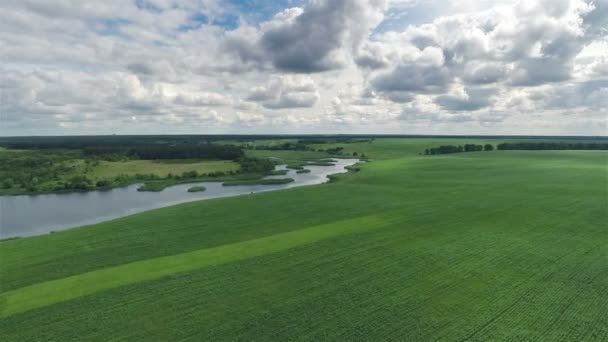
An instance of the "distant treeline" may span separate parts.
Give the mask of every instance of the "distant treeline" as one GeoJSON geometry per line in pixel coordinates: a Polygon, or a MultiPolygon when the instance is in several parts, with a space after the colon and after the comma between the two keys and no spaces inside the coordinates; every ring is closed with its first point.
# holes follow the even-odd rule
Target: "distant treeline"
{"type": "Polygon", "coordinates": [[[424,153],[427,155],[448,154],[453,153],[467,152],[484,151],[494,151],[494,146],[490,144],[481,145],[471,144],[466,144],[464,145],[444,145],[434,148],[426,149],[424,153]]]}
{"type": "Polygon", "coordinates": [[[560,142],[518,142],[514,143],[502,143],[497,145],[497,150],[608,150],[608,143],[582,143],[560,142]]]}
{"type": "Polygon", "coordinates": [[[73,149],[87,145],[121,145],[144,144],[203,144],[219,142],[226,140],[235,140],[239,142],[245,142],[258,140],[281,139],[299,139],[302,144],[306,141],[313,143],[336,143],[346,143],[372,141],[379,138],[440,138],[473,139],[507,139],[546,140],[550,139],[561,140],[574,140],[590,142],[590,141],[604,143],[608,142],[608,138],[599,136],[594,137],[588,136],[507,136],[492,136],[470,135],[466,136],[446,135],[409,135],[387,134],[355,134],[333,135],[312,134],[280,135],[275,134],[253,135],[240,135],[235,135],[108,135],[86,136],[44,136],[0,137],[0,145],[4,146],[16,143],[26,143],[44,148],[42,145],[54,144],[73,149]]]}
{"type": "Polygon", "coordinates": [[[305,144],[298,142],[299,143],[284,142],[286,143],[267,145],[243,145],[243,147],[248,149],[255,150],[291,150],[302,151],[313,150],[305,144]]]}
{"type": "Polygon", "coordinates": [[[64,141],[32,140],[34,141],[21,141],[3,144],[6,147],[11,149],[34,150],[47,150],[70,149],[81,150],[85,156],[96,157],[112,160],[124,158],[155,159],[186,159],[193,158],[235,160],[245,155],[242,149],[233,145],[207,144],[198,144],[186,143],[178,144],[156,143],[142,143],[134,141],[130,144],[98,143],[88,140],[69,139],[64,141]]]}
{"type": "MultiPolygon", "coordinates": [[[[344,147],[338,146],[325,149],[322,148],[315,149],[309,146],[313,144],[310,144],[300,141],[298,142],[287,142],[278,144],[266,145],[253,145],[249,144],[241,145],[242,148],[252,150],[281,150],[304,151],[308,151],[325,152],[331,155],[343,155],[344,147]]],[[[356,156],[359,154],[355,151],[352,155],[356,156]]],[[[317,139],[314,144],[320,144],[317,139]]]]}
{"type": "Polygon", "coordinates": [[[363,138],[343,137],[336,137],[332,139],[319,139],[315,138],[303,139],[298,139],[298,144],[303,144],[307,145],[314,144],[320,144],[343,143],[354,143],[373,142],[376,138],[363,138]]]}
{"type": "Polygon", "coordinates": [[[229,145],[210,145],[179,145],[175,146],[167,145],[145,145],[123,146],[88,146],[83,149],[83,155],[89,156],[124,155],[130,158],[149,159],[192,159],[197,158],[206,159],[213,159],[234,160],[244,156],[243,150],[235,146],[229,145]]]}

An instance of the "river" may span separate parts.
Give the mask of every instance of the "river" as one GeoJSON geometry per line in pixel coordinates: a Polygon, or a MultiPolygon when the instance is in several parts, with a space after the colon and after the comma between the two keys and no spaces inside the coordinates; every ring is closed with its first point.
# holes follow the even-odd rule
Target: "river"
{"type": "MultiPolygon", "coordinates": [[[[135,184],[125,187],[102,191],[79,192],[62,194],[51,194],[8,196],[0,196],[0,239],[33,236],[101,222],[149,210],[187,202],[225,197],[325,183],[328,175],[347,172],[346,167],[357,163],[359,159],[336,159],[335,166],[306,166],[312,172],[299,174],[292,170],[283,176],[268,176],[264,178],[293,178],[294,182],[276,185],[258,185],[222,186],[222,182],[204,182],[176,185],[159,192],[142,192],[136,191],[142,184],[135,184]],[[206,190],[202,192],[187,192],[189,188],[197,185],[205,186],[206,190]]],[[[285,169],[285,165],[278,165],[276,169],[285,169]]]]}

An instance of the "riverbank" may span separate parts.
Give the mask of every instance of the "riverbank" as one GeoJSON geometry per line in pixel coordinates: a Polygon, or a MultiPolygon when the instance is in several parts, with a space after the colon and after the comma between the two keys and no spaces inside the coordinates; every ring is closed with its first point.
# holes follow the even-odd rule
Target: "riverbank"
{"type": "MultiPolygon", "coordinates": [[[[0,196],[0,204],[3,209],[3,227],[0,238],[4,239],[19,236],[23,237],[43,234],[101,222],[150,210],[187,202],[284,189],[327,182],[331,174],[347,172],[345,168],[359,161],[354,159],[345,159],[332,166],[312,166],[313,172],[306,174],[298,174],[290,169],[287,176],[265,176],[257,175],[252,179],[248,179],[243,173],[237,181],[242,183],[224,187],[223,182],[230,182],[239,177],[204,179],[172,180],[171,184],[159,182],[155,184],[160,191],[142,191],[143,183],[136,183],[123,187],[100,191],[55,194],[16,196],[0,196]],[[202,186],[207,189],[203,192],[187,192],[191,186],[202,186]],[[284,178],[290,178],[288,183],[284,178]]],[[[284,166],[277,166],[277,170],[284,169],[284,166]]]]}

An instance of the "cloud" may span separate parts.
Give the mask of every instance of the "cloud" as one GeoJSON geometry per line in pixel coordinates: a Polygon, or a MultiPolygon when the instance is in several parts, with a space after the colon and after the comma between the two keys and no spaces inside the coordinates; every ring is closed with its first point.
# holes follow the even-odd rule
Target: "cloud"
{"type": "Polygon", "coordinates": [[[473,61],[475,62],[470,62],[465,65],[462,77],[465,82],[472,84],[487,84],[496,83],[504,79],[510,71],[509,66],[502,63],[492,62],[485,62],[473,61]]]}
{"type": "Polygon", "coordinates": [[[442,51],[435,47],[426,47],[424,50],[408,55],[408,60],[403,60],[394,67],[387,70],[382,70],[374,73],[370,80],[370,84],[374,90],[396,102],[409,102],[415,94],[424,93],[440,93],[444,91],[450,80],[449,70],[444,65],[444,57],[442,51]]]}
{"type": "MultiPolygon", "coordinates": [[[[343,67],[348,61],[350,50],[356,49],[366,37],[370,29],[376,26],[383,17],[384,1],[380,0],[315,0],[310,2],[303,8],[289,8],[277,14],[268,22],[263,23],[260,30],[254,39],[254,32],[249,29],[249,39],[243,39],[241,35],[230,34],[226,43],[226,48],[239,56],[243,62],[264,65],[269,63],[275,69],[288,72],[305,73],[312,73],[325,71],[343,67]]],[[[248,31],[243,28],[242,32],[248,31]]]]}
{"type": "Polygon", "coordinates": [[[492,102],[492,96],[497,92],[493,89],[485,88],[467,88],[460,86],[456,86],[450,93],[441,95],[436,98],[436,103],[448,111],[460,112],[461,111],[475,111],[490,106],[492,102]]]}
{"type": "MultiPolygon", "coordinates": [[[[586,33],[584,21],[596,8],[591,4],[581,1],[557,0],[553,1],[521,2],[514,6],[493,8],[487,11],[437,18],[432,23],[408,27],[404,32],[387,32],[364,44],[355,60],[361,68],[370,70],[369,83],[372,89],[397,102],[407,102],[412,100],[414,94],[427,93],[443,94],[453,84],[461,81],[474,85],[505,83],[505,86],[535,86],[566,81],[572,78],[575,58],[591,39],[586,33]]],[[[438,100],[448,109],[465,109],[476,110],[483,107],[483,99],[469,100],[465,103],[445,93],[438,100]]]]}
{"type": "Polygon", "coordinates": [[[316,104],[320,97],[317,87],[313,79],[308,76],[302,75],[286,75],[273,78],[267,86],[259,87],[255,87],[248,96],[247,100],[259,103],[268,109],[301,108],[312,107],[316,104]]]}
{"type": "Polygon", "coordinates": [[[0,2],[0,47],[2,104],[0,134],[21,134],[187,132],[205,127],[205,132],[331,132],[486,133],[605,134],[608,69],[608,0],[471,1],[467,0],[306,0],[266,3],[262,8],[215,0],[110,0],[96,3],[68,1],[10,0],[0,2]]]}

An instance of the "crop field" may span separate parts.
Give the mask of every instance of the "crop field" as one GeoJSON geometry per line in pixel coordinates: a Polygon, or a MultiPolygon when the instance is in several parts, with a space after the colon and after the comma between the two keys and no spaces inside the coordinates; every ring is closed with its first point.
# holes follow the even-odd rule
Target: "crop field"
{"type": "MultiPolygon", "coordinates": [[[[90,226],[42,236],[0,242],[0,341],[28,341],[187,340],[191,341],[240,340],[273,341],[305,340],[502,341],[608,341],[608,153],[604,151],[495,151],[422,156],[423,149],[449,143],[464,143],[456,139],[377,139],[371,142],[341,144],[347,152],[365,153],[372,161],[358,165],[360,171],[337,175],[337,182],[172,206],[90,226]]],[[[248,150],[247,154],[274,156],[290,163],[328,156],[319,152],[248,150]]],[[[474,143],[498,143],[491,140],[479,140],[474,143]]]]}

